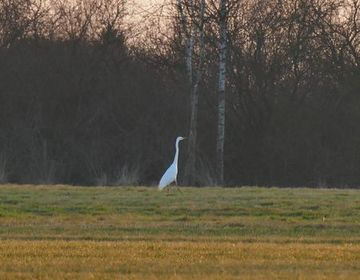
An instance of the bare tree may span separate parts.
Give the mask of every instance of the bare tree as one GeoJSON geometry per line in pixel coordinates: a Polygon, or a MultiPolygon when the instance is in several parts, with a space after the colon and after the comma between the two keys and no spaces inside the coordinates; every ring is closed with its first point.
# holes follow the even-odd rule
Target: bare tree
{"type": "Polygon", "coordinates": [[[196,147],[197,143],[198,115],[199,95],[199,85],[201,81],[204,60],[205,46],[204,32],[205,14],[205,0],[201,0],[200,7],[200,18],[196,28],[198,32],[199,36],[199,59],[197,67],[194,81],[191,87],[191,110],[190,121],[188,155],[188,173],[189,171],[188,183],[193,186],[195,177],[196,170],[195,172],[197,149],[196,147]]]}
{"type": "Polygon", "coordinates": [[[185,53],[186,70],[188,79],[187,81],[190,94],[190,113],[188,155],[185,174],[186,184],[191,185],[195,184],[195,174],[197,151],[197,138],[198,116],[199,92],[199,86],[201,79],[203,69],[205,46],[204,38],[205,8],[205,0],[196,1],[192,0],[187,1],[181,0],[177,0],[177,9],[179,14],[181,30],[184,35],[186,48],[185,53]]]}
{"type": "Polygon", "coordinates": [[[41,33],[40,29],[45,27],[44,19],[46,14],[49,10],[45,7],[44,0],[0,0],[0,45],[8,48],[16,41],[30,36],[37,37],[41,33]]]}
{"type": "Polygon", "coordinates": [[[217,153],[217,166],[218,184],[223,186],[224,182],[224,155],[225,133],[225,114],[226,110],[225,103],[225,95],[226,73],[226,63],[227,41],[227,0],[220,0],[219,23],[219,56],[218,91],[218,117],[217,140],[217,145],[216,149],[217,153]]]}

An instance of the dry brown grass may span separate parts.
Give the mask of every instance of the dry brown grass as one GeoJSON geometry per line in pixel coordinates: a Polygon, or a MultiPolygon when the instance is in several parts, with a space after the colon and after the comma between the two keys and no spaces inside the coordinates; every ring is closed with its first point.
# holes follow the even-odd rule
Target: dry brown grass
{"type": "Polygon", "coordinates": [[[131,241],[110,242],[104,241],[65,241],[61,240],[43,241],[5,240],[0,243],[0,279],[28,279],[32,278],[43,279],[159,279],[305,279],[359,279],[360,271],[360,244],[301,244],[297,243],[281,244],[276,243],[212,242],[193,242],[131,241]]]}

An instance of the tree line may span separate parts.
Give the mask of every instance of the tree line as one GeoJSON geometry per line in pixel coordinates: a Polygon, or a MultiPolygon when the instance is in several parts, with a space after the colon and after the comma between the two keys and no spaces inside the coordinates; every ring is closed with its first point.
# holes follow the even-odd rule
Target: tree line
{"type": "Polygon", "coordinates": [[[131,15],[128,0],[66,0],[56,1],[34,0],[0,0],[0,181],[22,183],[62,183],[92,185],[156,184],[173,156],[175,139],[178,135],[189,136],[189,141],[181,145],[179,180],[183,184],[199,185],[358,186],[360,182],[360,97],[360,0],[169,0],[155,12],[142,14],[143,18],[132,24],[128,19],[131,15]]]}

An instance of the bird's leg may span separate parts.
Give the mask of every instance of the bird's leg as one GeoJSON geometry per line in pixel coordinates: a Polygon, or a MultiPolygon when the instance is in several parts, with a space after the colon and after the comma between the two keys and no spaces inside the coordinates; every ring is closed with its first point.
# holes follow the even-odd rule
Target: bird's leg
{"type": "Polygon", "coordinates": [[[175,186],[178,192],[179,191],[181,194],[182,192],[178,186],[177,181],[177,179],[175,179],[175,186]]]}
{"type": "Polygon", "coordinates": [[[170,196],[170,185],[166,187],[166,196],[170,196]]]}

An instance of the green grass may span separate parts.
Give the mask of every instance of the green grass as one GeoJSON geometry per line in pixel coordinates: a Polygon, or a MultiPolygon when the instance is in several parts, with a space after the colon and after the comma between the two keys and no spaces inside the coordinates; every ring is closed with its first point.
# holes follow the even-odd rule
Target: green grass
{"type": "Polygon", "coordinates": [[[301,188],[294,189],[249,187],[235,188],[182,188],[182,193],[175,190],[160,193],[156,188],[136,187],[96,187],[4,185],[0,187],[0,250],[0,279],[22,278],[91,278],[113,278],[120,273],[131,279],[143,279],[145,275],[165,279],[210,278],[236,278],[240,275],[248,279],[286,279],[295,272],[296,278],[321,278],[322,272],[330,279],[355,279],[360,272],[360,190],[313,189],[301,188]],[[173,266],[179,257],[185,260],[176,270],[173,266]],[[84,255],[71,254],[71,245],[84,255]],[[129,251],[136,257],[126,256],[129,251]],[[197,255],[205,250],[206,255],[197,255]],[[101,258],[96,258],[101,251],[101,258]]]}
{"type": "Polygon", "coordinates": [[[143,240],[165,238],[169,240],[176,239],[209,238],[239,240],[275,239],[283,242],[295,239],[302,242],[310,242],[314,239],[326,242],[360,242],[360,191],[355,190],[258,188],[254,187],[234,188],[184,188],[182,193],[172,190],[169,195],[154,188],[106,187],[31,186],[30,186],[0,186],[0,239],[46,239],[50,238],[108,240],[138,239],[143,240]]]}

